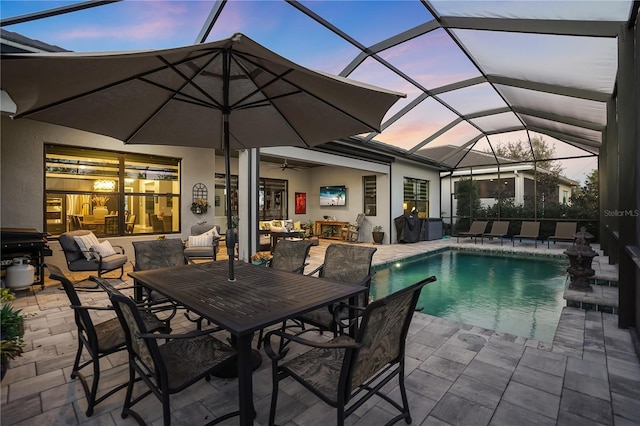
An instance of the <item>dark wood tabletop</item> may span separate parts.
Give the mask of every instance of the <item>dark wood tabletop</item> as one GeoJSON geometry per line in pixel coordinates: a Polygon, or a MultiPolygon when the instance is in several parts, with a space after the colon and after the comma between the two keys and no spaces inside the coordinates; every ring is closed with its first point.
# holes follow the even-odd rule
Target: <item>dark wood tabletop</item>
{"type": "Polygon", "coordinates": [[[157,291],[227,330],[237,337],[239,402],[240,408],[240,425],[251,425],[255,417],[251,371],[251,340],[253,332],[270,325],[279,323],[286,319],[296,317],[304,313],[357,295],[365,291],[364,287],[345,284],[241,262],[235,264],[235,282],[228,281],[228,266],[226,262],[208,262],[153,270],[133,272],[129,274],[137,283],[157,291]]]}
{"type": "Polygon", "coordinates": [[[176,267],[134,272],[128,274],[141,284],[161,293],[237,335],[247,334],[281,321],[346,298],[362,292],[364,288],[277,270],[236,261],[235,270],[236,282],[228,282],[227,262],[209,262],[201,264],[194,264],[176,267]]]}

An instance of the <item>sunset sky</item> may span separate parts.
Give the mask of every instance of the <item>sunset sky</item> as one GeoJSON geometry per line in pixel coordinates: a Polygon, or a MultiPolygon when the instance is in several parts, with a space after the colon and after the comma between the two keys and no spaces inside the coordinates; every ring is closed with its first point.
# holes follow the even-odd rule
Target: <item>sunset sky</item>
{"type": "MultiPolygon", "coordinates": [[[[345,37],[336,35],[286,2],[277,0],[227,2],[207,41],[226,38],[237,32],[241,32],[279,54],[306,67],[336,74],[341,74],[361,51],[353,43],[368,47],[384,41],[395,35],[433,20],[432,14],[418,1],[309,1],[299,2],[344,33],[345,37]]],[[[156,49],[177,47],[199,42],[198,36],[215,2],[207,0],[173,1],[127,0],[64,15],[2,27],[7,30],[76,52],[156,49]]],[[[445,29],[437,29],[380,52],[380,57],[409,77],[410,81],[401,77],[373,58],[366,59],[347,77],[408,94],[407,98],[400,101],[389,111],[383,123],[423,93],[423,88],[429,90],[482,75],[477,68],[446,33],[445,29]]],[[[567,38],[549,43],[541,35],[500,33],[487,31],[468,32],[456,30],[455,35],[469,44],[499,46],[493,53],[505,57],[501,67],[513,67],[514,73],[540,72],[555,83],[574,76],[560,71],[586,65],[581,63],[582,41],[567,38]]],[[[410,150],[456,118],[456,114],[432,98],[427,98],[395,123],[390,120],[376,140],[410,150]]],[[[533,7],[534,2],[520,2],[516,9],[511,2],[464,2],[469,9],[462,10],[459,2],[432,2],[438,9],[456,15],[484,13],[483,8],[494,14],[546,18],[564,13],[559,2],[545,1],[545,7],[533,7]]],[[[443,94],[441,98],[464,114],[507,106],[490,84],[484,83],[443,94]]],[[[2,19],[54,8],[74,3],[61,1],[22,1],[2,0],[0,11],[2,19]]],[[[469,123],[462,123],[431,142],[429,146],[448,144],[460,145],[479,133],[469,123]]],[[[565,168],[566,177],[580,181],[598,163],[594,157],[584,160],[572,160],[565,168]]],[[[501,117],[485,117],[474,123],[488,128],[521,124],[511,112],[501,117]]],[[[590,42],[590,49],[603,51],[608,62],[616,61],[615,40],[602,39],[590,42]]],[[[608,1],[604,19],[620,19],[628,9],[629,1],[608,1]]],[[[556,145],[556,152],[561,155],[587,154],[544,135],[544,139],[556,145]]],[[[489,137],[492,143],[527,139],[526,131],[489,137]]],[[[603,2],[582,2],[576,17],[589,19],[589,4],[595,7],[603,2]]],[[[614,81],[599,79],[597,90],[610,90],[614,81]]]]}

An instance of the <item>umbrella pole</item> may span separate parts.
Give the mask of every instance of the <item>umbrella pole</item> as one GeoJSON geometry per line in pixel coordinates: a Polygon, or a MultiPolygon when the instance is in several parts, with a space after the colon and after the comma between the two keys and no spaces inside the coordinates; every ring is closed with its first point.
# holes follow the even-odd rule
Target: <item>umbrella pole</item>
{"type": "Polygon", "coordinates": [[[229,281],[235,281],[234,268],[236,237],[235,229],[233,227],[232,214],[231,191],[230,164],[229,139],[228,130],[229,132],[229,126],[228,121],[229,117],[227,113],[224,116],[224,132],[225,154],[225,167],[226,173],[225,178],[226,194],[227,216],[227,229],[226,240],[229,268],[229,281]]]}
{"type": "Polygon", "coordinates": [[[223,140],[225,156],[225,177],[226,195],[227,217],[227,229],[226,240],[228,259],[228,272],[229,274],[228,281],[235,282],[234,264],[235,256],[235,247],[237,240],[235,230],[233,226],[232,215],[230,165],[230,149],[229,120],[230,116],[229,97],[230,56],[226,50],[223,53],[223,108],[222,113],[223,123],[223,140]]]}

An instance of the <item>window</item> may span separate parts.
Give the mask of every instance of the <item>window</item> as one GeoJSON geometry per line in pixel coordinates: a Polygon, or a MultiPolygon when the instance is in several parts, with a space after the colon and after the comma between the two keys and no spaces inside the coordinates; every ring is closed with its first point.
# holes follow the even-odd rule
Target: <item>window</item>
{"type": "Polygon", "coordinates": [[[371,176],[363,176],[363,183],[364,203],[363,210],[366,216],[377,216],[377,180],[375,175],[371,176]]]}
{"type": "Polygon", "coordinates": [[[288,219],[288,181],[286,180],[261,178],[259,182],[259,220],[288,219]]]}
{"type": "Polygon", "coordinates": [[[424,218],[428,217],[429,207],[429,195],[428,191],[429,185],[429,181],[404,177],[404,196],[403,209],[405,214],[411,212],[414,207],[417,211],[419,217],[424,218]]]}
{"type": "Polygon", "coordinates": [[[100,236],[179,232],[180,180],[180,159],[138,154],[56,145],[45,145],[45,231],[55,237],[68,230],[88,229],[100,236]]]}
{"type": "Polygon", "coordinates": [[[476,180],[478,186],[480,198],[494,198],[496,199],[515,198],[515,178],[492,178],[490,179],[480,179],[476,180]]]}
{"type": "Polygon", "coordinates": [[[562,190],[562,203],[567,205],[569,197],[569,193],[568,190],[562,190]]]}

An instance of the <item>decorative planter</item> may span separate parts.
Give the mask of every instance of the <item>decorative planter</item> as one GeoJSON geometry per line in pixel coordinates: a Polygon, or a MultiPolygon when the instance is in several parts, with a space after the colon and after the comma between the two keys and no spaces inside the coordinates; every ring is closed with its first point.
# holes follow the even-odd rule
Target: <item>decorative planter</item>
{"type": "Polygon", "coordinates": [[[384,237],[385,232],[372,232],[372,237],[375,244],[382,244],[384,237]]]}

